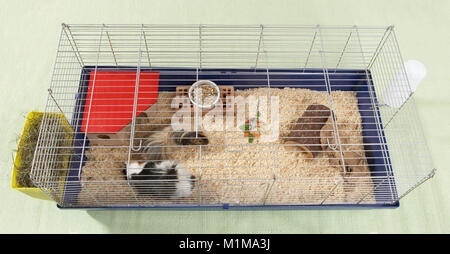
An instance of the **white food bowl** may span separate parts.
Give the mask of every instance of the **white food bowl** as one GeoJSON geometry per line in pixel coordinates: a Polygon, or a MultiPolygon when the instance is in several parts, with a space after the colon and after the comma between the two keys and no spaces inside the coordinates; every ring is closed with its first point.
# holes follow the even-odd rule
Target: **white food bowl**
{"type": "Polygon", "coordinates": [[[218,86],[213,82],[209,80],[200,80],[196,82],[190,87],[189,93],[188,93],[190,101],[196,106],[203,108],[210,108],[212,107],[219,101],[220,97],[220,90],[218,86]],[[208,88],[215,92],[215,97],[211,96],[206,97],[208,101],[199,101],[198,97],[199,98],[203,99],[203,95],[199,92],[201,92],[203,88],[208,88]]]}

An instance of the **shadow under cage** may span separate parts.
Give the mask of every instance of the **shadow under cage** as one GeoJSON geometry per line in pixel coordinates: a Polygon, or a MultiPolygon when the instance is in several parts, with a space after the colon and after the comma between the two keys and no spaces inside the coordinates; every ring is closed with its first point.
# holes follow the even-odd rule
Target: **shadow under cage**
{"type": "MultiPolygon", "coordinates": [[[[123,208],[276,207],[397,207],[401,198],[434,174],[434,168],[417,113],[395,36],[393,27],[323,26],[278,26],[274,25],[242,26],[211,25],[63,25],[45,112],[64,114],[74,133],[70,144],[58,145],[59,131],[48,129],[45,114],[31,171],[32,181],[63,208],[123,208]],[[216,85],[217,91],[207,95],[219,98],[213,106],[203,108],[193,104],[192,84],[206,80],[216,85]],[[58,158],[69,158],[69,168],[58,168],[58,158]],[[71,156],[54,156],[66,153],[71,156]]],[[[200,93],[211,92],[204,86],[200,93]]]]}

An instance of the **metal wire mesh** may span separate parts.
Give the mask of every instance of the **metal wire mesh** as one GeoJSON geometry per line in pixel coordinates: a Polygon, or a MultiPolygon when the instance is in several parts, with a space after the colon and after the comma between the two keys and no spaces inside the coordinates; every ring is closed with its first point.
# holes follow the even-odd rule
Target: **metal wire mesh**
{"type": "Polygon", "coordinates": [[[221,206],[382,205],[396,205],[401,198],[434,174],[434,169],[409,86],[393,27],[254,25],[250,26],[202,25],[69,25],[63,24],[43,121],[31,173],[32,181],[63,207],[148,207],[161,206],[176,207],[221,206]],[[189,99],[176,97],[176,87],[191,85],[198,80],[210,80],[221,86],[233,86],[235,96],[220,100],[219,113],[201,112],[189,103],[189,99]],[[67,131],[53,126],[52,113],[63,113],[72,130],[70,142],[58,142],[67,138],[67,131]],[[180,113],[188,123],[203,121],[192,129],[174,130],[173,117],[180,113]],[[386,98],[402,101],[400,106],[388,106],[386,98]],[[252,133],[249,126],[256,118],[258,122],[257,132],[252,133]],[[392,85],[402,93],[391,93],[392,85]],[[254,104],[248,97],[258,98],[254,104]],[[322,120],[319,113],[326,113],[322,120]],[[205,116],[214,115],[214,120],[205,116]],[[60,167],[64,163],[70,167],[60,167]]]}

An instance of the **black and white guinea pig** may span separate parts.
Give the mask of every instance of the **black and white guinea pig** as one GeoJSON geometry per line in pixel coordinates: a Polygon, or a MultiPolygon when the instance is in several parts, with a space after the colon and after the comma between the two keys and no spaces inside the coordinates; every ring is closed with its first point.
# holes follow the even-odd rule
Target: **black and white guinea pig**
{"type": "Polygon", "coordinates": [[[186,170],[182,165],[170,160],[164,160],[160,161],[144,161],[146,162],[131,161],[125,164],[124,174],[126,174],[127,179],[140,195],[149,195],[155,198],[164,199],[172,199],[188,197],[192,194],[195,182],[195,177],[186,170]]]}

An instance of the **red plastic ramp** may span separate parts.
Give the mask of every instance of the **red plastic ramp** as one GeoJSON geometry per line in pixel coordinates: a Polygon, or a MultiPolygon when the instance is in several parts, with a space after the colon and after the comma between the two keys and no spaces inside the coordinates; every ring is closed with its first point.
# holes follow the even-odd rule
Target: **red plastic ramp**
{"type": "MultiPolygon", "coordinates": [[[[135,98],[137,79],[137,71],[128,72],[120,71],[91,71],[89,85],[85,104],[81,131],[91,133],[116,133],[132,121],[133,109],[135,98]]],[[[157,101],[159,80],[159,72],[140,72],[138,86],[137,96],[136,117],[157,101]]]]}

